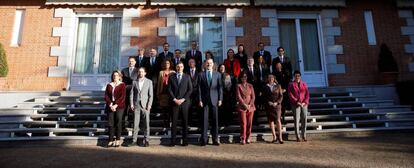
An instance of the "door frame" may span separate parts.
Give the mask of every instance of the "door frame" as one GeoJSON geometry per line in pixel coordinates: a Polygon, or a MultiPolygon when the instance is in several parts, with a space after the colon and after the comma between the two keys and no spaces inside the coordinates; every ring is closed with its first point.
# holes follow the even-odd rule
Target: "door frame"
{"type": "MultiPolygon", "coordinates": [[[[73,32],[72,51],[72,53],[70,57],[70,69],[68,77],[68,90],[73,90],[72,81],[73,76],[96,77],[98,80],[98,77],[102,77],[102,78],[106,77],[110,80],[110,74],[98,74],[97,71],[99,64],[99,57],[96,56],[97,52],[100,50],[95,48],[94,58],[94,61],[98,62],[98,63],[94,64],[94,72],[91,74],[82,74],[76,75],[74,72],[74,68],[75,64],[78,34],[79,18],[86,17],[93,17],[98,18],[97,22],[102,22],[102,19],[99,19],[99,18],[118,17],[122,19],[123,15],[123,11],[92,11],[84,10],[86,11],[80,10],[82,11],[75,11],[75,16],[73,32]]],[[[97,86],[87,86],[80,89],[74,89],[77,90],[101,90],[105,88],[97,88],[97,86]]],[[[101,39],[100,34],[102,28],[98,26],[102,26],[102,24],[97,24],[96,31],[97,39],[101,39]]],[[[119,44],[120,49],[118,55],[118,67],[121,68],[121,56],[120,58],[121,52],[121,47],[122,43],[119,44]]],[[[122,36],[122,32],[123,24],[121,20],[120,36],[119,37],[121,42],[122,36]]]]}
{"type": "Polygon", "coordinates": [[[324,39],[321,20],[322,20],[319,12],[310,12],[294,11],[291,11],[287,12],[279,12],[277,15],[277,19],[295,19],[296,33],[298,44],[298,50],[302,51],[302,42],[300,31],[300,20],[303,19],[315,19],[316,21],[319,45],[320,56],[321,64],[322,71],[306,71],[304,70],[303,61],[303,53],[298,51],[298,56],[300,60],[301,58],[301,62],[299,65],[303,76],[306,72],[314,73],[318,72],[322,72],[324,77],[324,85],[318,87],[327,87],[329,86],[326,62],[325,57],[326,59],[324,44],[324,39]]]}

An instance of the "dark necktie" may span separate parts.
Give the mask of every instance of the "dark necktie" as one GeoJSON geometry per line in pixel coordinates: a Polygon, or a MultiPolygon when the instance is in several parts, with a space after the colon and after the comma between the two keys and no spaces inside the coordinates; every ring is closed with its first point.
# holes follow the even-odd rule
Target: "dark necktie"
{"type": "Polygon", "coordinates": [[[211,71],[209,71],[207,72],[208,76],[207,77],[209,85],[211,85],[212,79],[211,71]]]}

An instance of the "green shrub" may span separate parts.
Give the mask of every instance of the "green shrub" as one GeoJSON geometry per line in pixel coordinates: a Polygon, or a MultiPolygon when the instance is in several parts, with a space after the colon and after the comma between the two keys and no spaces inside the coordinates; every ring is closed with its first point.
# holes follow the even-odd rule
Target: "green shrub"
{"type": "Polygon", "coordinates": [[[8,73],[8,66],[6,57],[6,53],[4,49],[2,44],[0,42],[0,77],[6,77],[8,73]]]}

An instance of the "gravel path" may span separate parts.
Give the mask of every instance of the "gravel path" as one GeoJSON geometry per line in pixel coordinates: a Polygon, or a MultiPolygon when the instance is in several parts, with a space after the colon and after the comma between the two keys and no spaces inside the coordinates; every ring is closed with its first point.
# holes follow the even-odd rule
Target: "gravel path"
{"type": "Polygon", "coordinates": [[[409,167],[414,168],[414,133],[403,135],[392,135],[365,137],[345,137],[331,138],[323,140],[315,140],[305,143],[297,143],[292,141],[286,142],[282,145],[262,142],[243,146],[236,144],[222,144],[220,147],[212,146],[201,147],[196,145],[190,145],[186,147],[177,146],[172,148],[167,146],[153,145],[147,148],[139,147],[105,148],[94,146],[37,147],[7,148],[0,149],[0,167],[4,168],[9,167],[84,167],[100,167],[98,168],[126,167],[130,168],[135,167],[141,168],[146,167],[178,167],[182,168],[189,167],[256,167],[260,168],[267,167],[409,167]]]}

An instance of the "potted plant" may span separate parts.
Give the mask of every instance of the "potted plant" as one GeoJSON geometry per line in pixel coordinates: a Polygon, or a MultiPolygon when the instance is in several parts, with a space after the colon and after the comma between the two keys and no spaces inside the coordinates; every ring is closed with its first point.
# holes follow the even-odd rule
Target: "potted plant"
{"type": "Polygon", "coordinates": [[[383,43],[380,47],[380,50],[378,62],[379,78],[378,80],[379,84],[393,84],[397,82],[399,73],[398,66],[393,56],[391,51],[387,45],[383,43]]]}
{"type": "Polygon", "coordinates": [[[8,66],[6,56],[6,54],[2,44],[0,42],[0,77],[6,77],[8,73],[8,66]]]}

